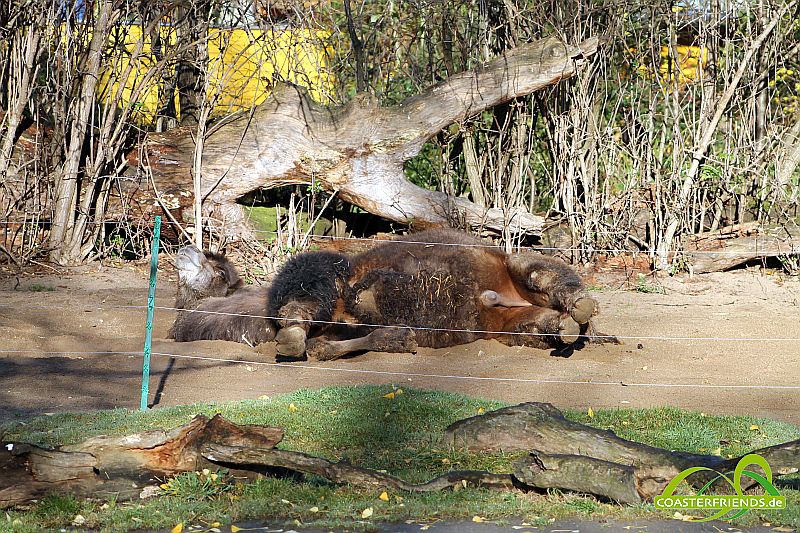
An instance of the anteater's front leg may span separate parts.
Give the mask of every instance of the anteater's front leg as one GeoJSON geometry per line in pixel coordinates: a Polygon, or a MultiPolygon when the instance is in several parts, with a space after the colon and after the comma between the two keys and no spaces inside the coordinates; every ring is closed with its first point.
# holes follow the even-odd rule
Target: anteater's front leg
{"type": "Polygon", "coordinates": [[[315,318],[319,315],[319,302],[311,300],[298,300],[290,302],[279,309],[276,314],[276,321],[280,328],[275,337],[277,354],[292,357],[300,357],[305,353],[307,339],[315,318]]]}
{"type": "Polygon", "coordinates": [[[327,328],[332,320],[337,304],[347,286],[346,282],[350,275],[350,264],[348,259],[341,254],[329,252],[307,252],[295,256],[286,263],[273,281],[269,291],[267,308],[269,315],[275,318],[281,329],[276,333],[277,350],[279,354],[294,357],[300,357],[306,350],[306,341],[312,329],[316,331],[327,328]]]}

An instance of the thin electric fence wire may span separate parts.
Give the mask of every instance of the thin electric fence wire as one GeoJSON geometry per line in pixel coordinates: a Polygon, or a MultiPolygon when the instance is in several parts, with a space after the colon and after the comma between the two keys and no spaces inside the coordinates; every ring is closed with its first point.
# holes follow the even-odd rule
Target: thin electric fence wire
{"type": "MultiPolygon", "coordinates": [[[[490,244],[446,243],[396,239],[380,239],[365,237],[318,235],[313,235],[313,239],[320,239],[332,241],[348,241],[369,242],[379,244],[395,244],[399,245],[410,244],[432,246],[493,249],[504,250],[503,246],[490,244]]],[[[800,248],[791,243],[787,245],[788,249],[764,250],[757,248],[758,241],[756,236],[756,247],[752,250],[683,250],[677,249],[667,250],[666,254],[683,254],[716,256],[737,255],[748,256],[752,255],[764,257],[782,255],[800,255],[800,248]]],[[[654,254],[656,250],[644,249],[635,250],[624,248],[592,248],[591,253],[612,254],[650,255],[654,254]]],[[[529,246],[531,247],[515,247],[516,250],[524,249],[536,251],[557,252],[582,252],[582,248],[566,247],[529,246]]],[[[304,237],[305,233],[300,232],[296,233],[279,232],[272,230],[263,230],[253,229],[249,232],[256,234],[285,235],[291,235],[295,237],[304,237]]],[[[24,223],[26,222],[0,221],[0,224],[24,223]]],[[[221,231],[226,228],[209,227],[210,230],[221,231]]],[[[166,220],[163,225],[170,225],[176,223],[166,220]]]]}
{"type": "MultiPolygon", "coordinates": [[[[494,382],[599,386],[711,389],[795,390],[800,390],[800,385],[725,384],[657,383],[614,381],[569,380],[542,378],[521,378],[478,376],[469,376],[454,374],[430,374],[415,372],[385,371],[381,370],[317,366],[301,363],[287,363],[229,359],[199,355],[176,354],[164,352],[151,352],[155,356],[229,364],[240,364],[326,372],[392,376],[412,378],[439,379],[494,382]]],[[[142,356],[144,352],[126,351],[49,351],[27,350],[0,350],[1,354],[12,354],[35,353],[42,355],[115,355],[142,356]]]]}
{"type": "MultiPolygon", "coordinates": [[[[404,329],[435,332],[464,333],[528,336],[538,336],[551,337],[553,333],[525,332],[514,332],[495,330],[461,329],[455,328],[439,328],[420,326],[394,325],[340,321],[329,321],[309,319],[292,318],[292,322],[300,322],[314,324],[393,329],[404,329]]],[[[754,342],[800,342],[800,337],[759,337],[685,336],[631,335],[627,336],[613,335],[593,335],[592,338],[603,339],[665,341],[754,342]]],[[[177,312],[266,319],[271,320],[282,320],[286,317],[270,316],[195,309],[183,309],[167,306],[155,306],[154,309],[177,312]]],[[[145,305],[130,305],[126,306],[97,307],[89,306],[83,311],[108,311],[114,309],[147,309],[145,305]]],[[[51,309],[51,306],[31,304],[26,305],[26,309],[36,308],[51,309]]],[[[16,308],[18,306],[6,304],[0,304],[0,309],[16,308]]],[[[167,299],[165,296],[159,299],[167,299]]]]}
{"type": "MultiPolygon", "coordinates": [[[[359,327],[399,329],[406,329],[424,331],[459,333],[472,333],[490,335],[542,336],[546,337],[552,337],[553,333],[527,332],[516,332],[489,330],[446,328],[438,328],[419,326],[395,325],[350,322],[342,321],[332,321],[292,318],[292,322],[301,322],[314,324],[337,325],[359,327]]],[[[703,337],[661,336],[630,336],[604,335],[591,335],[595,339],[643,340],[686,341],[752,342],[800,342],[800,337],[776,337],[772,338],[758,337],[703,337]]],[[[282,320],[285,318],[272,316],[235,313],[194,309],[181,309],[163,306],[155,306],[156,309],[180,312],[267,319],[272,320],[282,320]]],[[[146,306],[119,306],[125,309],[146,309],[146,306]]]]}

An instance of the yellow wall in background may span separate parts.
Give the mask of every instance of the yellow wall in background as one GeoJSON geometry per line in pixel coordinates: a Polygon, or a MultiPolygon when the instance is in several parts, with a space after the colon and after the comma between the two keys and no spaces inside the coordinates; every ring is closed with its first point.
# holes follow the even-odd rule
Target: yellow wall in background
{"type": "MultiPolygon", "coordinates": [[[[708,50],[697,46],[677,45],[676,47],[677,59],[677,68],[672,67],[675,72],[679,76],[678,81],[684,83],[698,80],[703,70],[707,67],[708,50]]],[[[661,75],[666,79],[670,72],[670,51],[666,45],[661,48],[660,54],[663,59],[659,70],[661,75]]]]}
{"type": "MultiPolygon", "coordinates": [[[[264,101],[269,95],[273,76],[308,88],[313,99],[325,103],[333,87],[333,78],[328,69],[327,59],[328,55],[323,43],[327,36],[325,32],[300,29],[272,29],[268,30],[233,28],[229,29],[211,28],[209,39],[209,97],[217,96],[213,114],[219,115],[248,109],[264,101]]],[[[101,100],[111,102],[118,91],[122,90],[120,106],[134,105],[134,121],[148,125],[155,122],[165,81],[160,76],[151,52],[149,35],[142,40],[142,27],[138,24],[127,24],[115,27],[110,38],[111,58],[100,78],[101,100]]],[[[175,45],[175,29],[165,25],[160,28],[162,40],[168,41],[167,49],[175,45]]],[[[174,76],[174,68],[165,70],[163,75],[174,76]]],[[[179,113],[177,93],[172,95],[179,113]]]]}
{"type": "MultiPolygon", "coordinates": [[[[668,46],[662,46],[660,50],[661,62],[659,69],[659,73],[664,80],[669,80],[671,76],[677,74],[679,83],[690,83],[699,80],[702,72],[707,67],[708,59],[708,50],[697,46],[677,45],[675,50],[677,54],[677,59],[674,64],[670,58],[670,50],[668,46]]],[[[649,75],[650,69],[646,64],[640,64],[637,70],[641,75],[649,75]]],[[[636,52],[636,49],[631,49],[631,52],[636,52]]]]}

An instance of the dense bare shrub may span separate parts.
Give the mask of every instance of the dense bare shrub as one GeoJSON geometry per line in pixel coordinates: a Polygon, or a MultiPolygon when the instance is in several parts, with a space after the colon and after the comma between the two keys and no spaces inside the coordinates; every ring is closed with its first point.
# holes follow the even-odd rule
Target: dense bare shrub
{"type": "MultiPolygon", "coordinates": [[[[683,235],[750,220],[788,222],[797,217],[800,123],[797,1],[747,2],[712,0],[708,2],[537,0],[480,0],[280,1],[188,0],[169,4],[96,0],[88,11],[81,2],[15,0],[0,8],[0,108],[5,110],[0,127],[0,209],[7,220],[25,219],[43,244],[41,228],[49,228],[49,242],[41,249],[6,236],[6,245],[27,256],[47,250],[58,263],[75,263],[107,250],[106,206],[126,165],[125,154],[135,145],[141,132],[182,122],[196,129],[197,158],[201,157],[205,132],[225,110],[247,109],[242,93],[232,96],[241,65],[217,62],[218,50],[231,46],[220,27],[240,26],[253,34],[253,47],[281,40],[273,33],[255,31],[288,28],[297,45],[313,48],[319,68],[288,70],[267,53],[261,60],[275,76],[312,86],[317,100],[334,104],[346,102],[357,92],[371,92],[387,106],[452,73],[477,65],[505,49],[553,33],[572,43],[597,34],[608,35],[609,44],[578,76],[551,89],[509,103],[443,131],[405,169],[412,181],[512,213],[518,209],[547,213],[568,227],[575,260],[590,260],[601,248],[647,250],[660,267],[667,267],[667,251],[680,246],[683,235]],[[160,99],[149,120],[143,120],[142,100],[156,86],[160,99]],[[20,135],[31,124],[35,134],[20,135]]],[[[320,207],[331,199],[315,191],[304,196],[320,207]]],[[[516,244],[513,226],[501,237],[509,250],[516,244]]],[[[258,48],[243,48],[239,53],[244,58],[258,48]]]]}

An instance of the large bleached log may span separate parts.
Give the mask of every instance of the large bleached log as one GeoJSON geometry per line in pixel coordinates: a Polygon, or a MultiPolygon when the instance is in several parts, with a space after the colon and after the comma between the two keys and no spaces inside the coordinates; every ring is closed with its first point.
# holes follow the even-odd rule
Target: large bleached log
{"type": "MultiPolygon", "coordinates": [[[[516,232],[539,234],[544,219],[523,211],[508,214],[496,209],[487,209],[465,199],[418,187],[404,178],[403,163],[418,154],[426,141],[447,126],[517,97],[526,95],[575,75],[581,61],[597,52],[601,40],[594,37],[576,46],[566,45],[553,37],[514,48],[476,69],[457,74],[394,106],[379,106],[375,99],[363,93],[341,108],[323,107],[313,102],[301,87],[277,83],[271,96],[252,112],[229,117],[214,125],[205,138],[201,174],[202,191],[208,211],[221,219],[230,236],[244,236],[244,215],[236,200],[253,191],[288,185],[314,183],[369,212],[396,222],[422,227],[446,225],[452,221],[499,232],[506,224],[516,232]]],[[[192,205],[191,171],[195,144],[194,129],[179,128],[162,134],[151,134],[140,150],[129,155],[129,164],[149,169],[163,204],[180,211],[192,205]]],[[[128,182],[128,186],[139,187],[131,203],[150,211],[158,206],[153,189],[147,180],[128,182]]]]}

